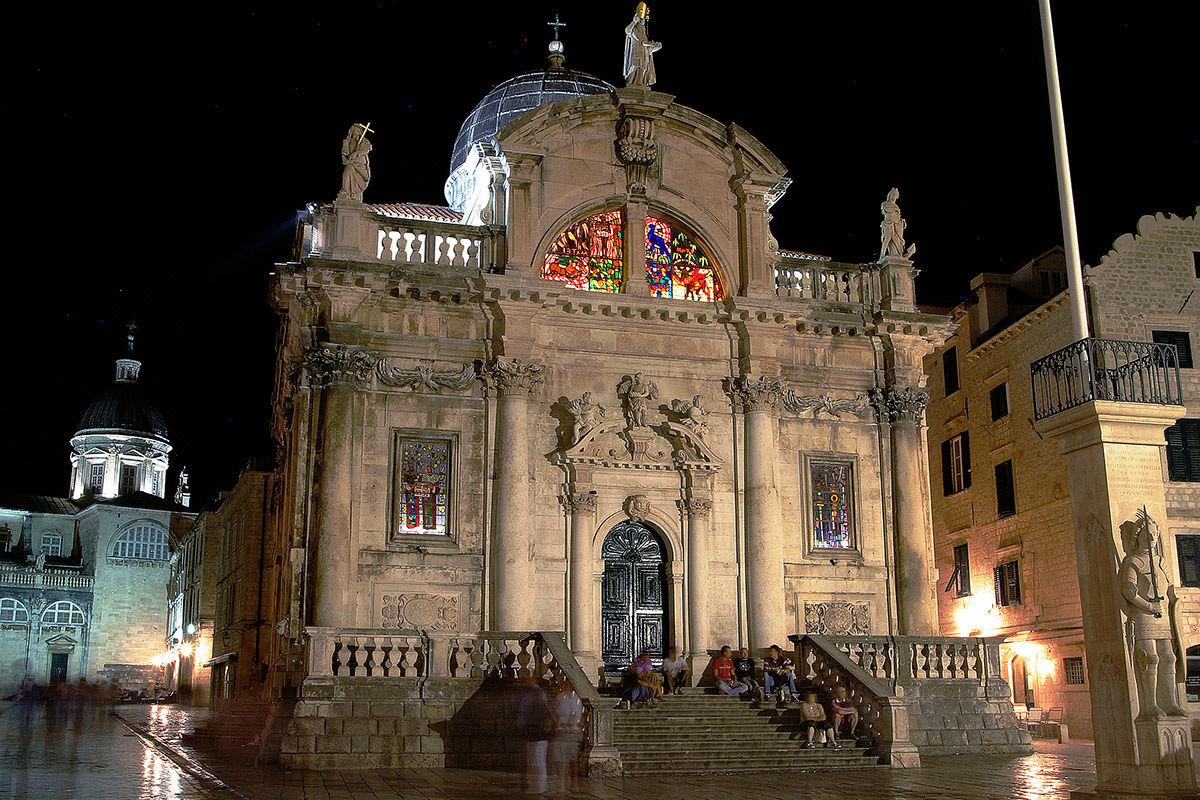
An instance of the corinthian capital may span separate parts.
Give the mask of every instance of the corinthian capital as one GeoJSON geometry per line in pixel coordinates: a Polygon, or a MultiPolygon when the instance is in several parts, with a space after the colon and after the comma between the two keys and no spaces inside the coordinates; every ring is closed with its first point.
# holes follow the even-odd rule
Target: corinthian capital
{"type": "Polygon", "coordinates": [[[378,360],[374,353],[359,349],[351,349],[345,345],[329,346],[325,345],[308,349],[304,354],[302,365],[309,376],[310,382],[316,385],[323,385],[331,383],[352,383],[361,384],[368,380],[378,360]]]}
{"type": "Polygon", "coordinates": [[[589,493],[574,493],[563,497],[563,501],[568,513],[574,515],[578,514],[587,515],[595,514],[597,507],[597,495],[589,493]]]}
{"type": "Polygon", "coordinates": [[[496,358],[484,367],[483,375],[488,387],[502,396],[525,392],[531,394],[545,381],[545,372],[542,364],[523,362],[517,358],[496,358]]]}
{"type": "Polygon", "coordinates": [[[900,386],[871,391],[871,402],[879,414],[881,421],[908,421],[921,422],[930,397],[927,391],[918,387],[900,386]]]}
{"type": "Polygon", "coordinates": [[[742,376],[727,379],[726,390],[737,404],[746,412],[766,410],[771,411],[776,409],[783,394],[783,387],[779,379],[774,377],[760,376],[756,378],[742,376]]]}
{"type": "Polygon", "coordinates": [[[689,517],[703,519],[708,518],[712,509],[712,501],[705,498],[700,498],[690,497],[680,501],[681,509],[686,512],[689,517]]]}

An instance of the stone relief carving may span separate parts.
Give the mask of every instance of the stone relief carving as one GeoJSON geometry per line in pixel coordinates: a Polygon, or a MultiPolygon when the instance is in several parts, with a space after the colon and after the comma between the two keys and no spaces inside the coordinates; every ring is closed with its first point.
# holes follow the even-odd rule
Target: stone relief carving
{"type": "Polygon", "coordinates": [[[929,399],[928,391],[917,387],[900,386],[871,391],[870,401],[879,413],[881,421],[893,421],[904,420],[918,422],[923,418],[929,399]]]}
{"type": "Polygon", "coordinates": [[[382,384],[401,387],[406,386],[415,392],[437,392],[441,389],[464,390],[478,378],[473,364],[465,364],[457,371],[436,371],[430,363],[421,363],[410,369],[391,366],[388,359],[384,358],[376,364],[376,374],[382,384]]]}
{"type": "Polygon", "coordinates": [[[747,376],[731,377],[726,380],[726,390],[737,405],[747,412],[776,409],[783,395],[783,387],[779,379],[775,377],[761,376],[754,378],[747,376]]]}
{"type": "Polygon", "coordinates": [[[595,513],[597,508],[597,496],[592,493],[574,493],[563,497],[563,501],[568,513],[589,515],[595,513]]]}
{"type": "Polygon", "coordinates": [[[647,496],[643,494],[636,494],[628,497],[626,503],[626,512],[630,519],[640,522],[644,522],[651,514],[651,504],[647,496]]]}
{"type": "Polygon", "coordinates": [[[702,399],[700,395],[695,395],[690,402],[685,400],[677,399],[672,401],[671,410],[680,416],[681,423],[702,438],[706,436],[708,429],[707,421],[708,411],[702,408],[702,399]]]}
{"type": "Polygon", "coordinates": [[[806,602],[804,604],[805,628],[807,633],[825,635],[870,635],[870,606],[866,603],[840,601],[822,602],[806,602]]]}
{"type": "Polygon", "coordinates": [[[814,418],[823,412],[839,419],[845,413],[860,414],[869,407],[869,399],[864,393],[856,393],[853,398],[835,398],[827,395],[811,396],[800,396],[790,389],[786,389],[782,397],[782,402],[784,409],[793,413],[803,413],[810,410],[814,411],[814,418]]]}
{"type": "Polygon", "coordinates": [[[631,377],[624,378],[617,386],[617,395],[624,399],[626,420],[630,428],[646,427],[647,402],[658,398],[658,389],[656,383],[643,380],[641,372],[637,372],[631,377]]]}
{"type": "Polygon", "coordinates": [[[898,257],[910,260],[915,253],[915,244],[911,244],[905,249],[904,231],[907,223],[901,216],[900,209],[897,202],[899,195],[898,188],[892,188],[889,192],[885,201],[881,206],[881,210],[883,217],[881,224],[881,247],[880,262],[889,257],[898,257]]]}
{"type": "Polygon", "coordinates": [[[341,191],[337,196],[338,200],[357,202],[362,202],[364,190],[369,183],[371,175],[368,155],[372,148],[370,141],[365,138],[369,128],[369,122],[365,125],[357,123],[351,126],[342,146],[341,156],[344,167],[341,191]]]}
{"type": "Polygon", "coordinates": [[[618,122],[616,146],[618,156],[625,166],[628,189],[631,194],[645,195],[653,174],[658,155],[657,144],[654,140],[654,121],[649,118],[633,116],[625,116],[618,122]]]}
{"type": "Polygon", "coordinates": [[[373,353],[365,350],[357,349],[351,350],[347,345],[337,345],[336,347],[322,346],[311,348],[306,351],[302,363],[303,368],[307,371],[311,383],[315,385],[324,385],[330,383],[363,383],[367,381],[377,360],[373,353]]]}
{"type": "Polygon", "coordinates": [[[661,49],[662,45],[649,39],[647,27],[648,17],[648,8],[645,2],[639,2],[632,21],[625,29],[626,37],[623,64],[623,72],[626,82],[626,87],[651,87],[656,81],[654,54],[661,49]]]}
{"type": "Polygon", "coordinates": [[[484,367],[483,376],[489,387],[501,395],[515,394],[521,392],[533,393],[545,381],[545,369],[540,363],[524,362],[518,358],[496,358],[484,367]]]}
{"type": "Polygon", "coordinates": [[[599,424],[606,414],[606,408],[601,404],[591,402],[592,392],[584,392],[581,398],[569,401],[568,410],[573,415],[573,423],[571,443],[575,444],[581,440],[585,434],[599,424]]]}
{"type": "Polygon", "coordinates": [[[456,595],[415,593],[384,594],[380,612],[383,628],[411,628],[424,630],[455,631],[459,630],[459,606],[460,598],[456,595]]]}

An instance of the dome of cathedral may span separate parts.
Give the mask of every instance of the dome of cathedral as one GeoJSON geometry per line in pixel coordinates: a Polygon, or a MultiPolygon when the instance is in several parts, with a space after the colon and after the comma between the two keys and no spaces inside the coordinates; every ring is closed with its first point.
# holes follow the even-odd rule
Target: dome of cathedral
{"type": "Polygon", "coordinates": [[[550,68],[524,73],[496,85],[476,106],[465,120],[455,141],[451,164],[452,173],[465,162],[471,146],[494,135],[512,120],[524,113],[548,103],[615,91],[614,86],[592,75],[563,68],[550,68]]]}
{"type": "Polygon", "coordinates": [[[91,432],[120,432],[145,435],[167,440],[168,432],[162,413],[154,402],[145,396],[136,380],[138,361],[122,360],[118,362],[118,379],[113,385],[93,400],[79,420],[76,435],[91,432]]]}

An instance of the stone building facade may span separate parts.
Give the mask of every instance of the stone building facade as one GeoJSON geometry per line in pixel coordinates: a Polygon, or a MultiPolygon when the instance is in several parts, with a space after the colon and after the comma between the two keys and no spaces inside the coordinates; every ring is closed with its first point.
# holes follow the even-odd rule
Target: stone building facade
{"type": "Polygon", "coordinates": [[[770,227],[770,209],[790,185],[784,165],[758,140],[735,124],[723,124],[646,87],[615,88],[563,68],[559,65],[507,81],[482,101],[463,128],[474,132],[451,165],[450,206],[362,203],[362,173],[351,172],[367,132],[355,125],[342,148],[348,174],[338,201],[302,212],[294,261],[278,266],[271,297],[281,320],[273,420],[282,464],[276,590],[280,623],[275,660],[278,691],[293,693],[304,676],[303,631],[417,629],[433,633],[564,630],[571,650],[590,675],[675,644],[704,668],[711,650],[727,643],[764,647],[796,633],[934,635],[938,632],[926,469],[923,358],[950,332],[945,317],[918,312],[913,297],[914,270],[900,238],[873,264],[849,264],[781,249],[770,227]],[[501,120],[497,93],[523,96],[525,106],[501,120]],[[547,94],[547,84],[576,86],[564,96],[547,94]]]}
{"type": "MultiPolygon", "coordinates": [[[[1035,432],[1030,363],[1072,343],[1064,262],[1059,247],[1027,263],[1013,275],[982,273],[970,283],[974,297],[950,312],[960,331],[925,361],[929,377],[928,442],[933,469],[930,474],[942,630],[949,635],[1004,635],[1003,667],[1018,707],[1062,708],[1071,735],[1092,737],[1089,672],[1084,653],[1071,499],[1066,462],[1056,443],[1035,432]]],[[[1200,416],[1200,379],[1185,353],[1200,330],[1192,291],[1200,287],[1200,226],[1196,216],[1180,218],[1161,214],[1140,219],[1137,233],[1124,235],[1098,264],[1085,270],[1092,336],[1108,339],[1179,344],[1183,390],[1189,417],[1200,416]]],[[[1200,643],[1200,553],[1190,537],[1199,533],[1196,481],[1200,480],[1189,459],[1200,459],[1200,429],[1185,421],[1168,432],[1162,456],[1162,474],[1168,501],[1164,543],[1172,564],[1184,555],[1181,591],[1187,648],[1200,643]]],[[[1193,715],[1200,716],[1200,689],[1189,693],[1193,715]]]]}

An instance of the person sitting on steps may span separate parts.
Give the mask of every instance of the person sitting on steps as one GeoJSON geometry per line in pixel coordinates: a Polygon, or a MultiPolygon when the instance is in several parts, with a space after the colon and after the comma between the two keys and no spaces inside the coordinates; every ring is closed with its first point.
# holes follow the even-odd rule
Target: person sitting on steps
{"type": "Polygon", "coordinates": [[[728,645],[721,648],[720,656],[713,663],[713,672],[719,690],[728,695],[736,696],[748,691],[749,687],[738,679],[731,656],[732,650],[728,645]]]}
{"type": "Polygon", "coordinates": [[[663,662],[662,673],[667,693],[682,694],[684,688],[687,684],[690,673],[686,659],[679,655],[677,647],[670,647],[663,662]]]}
{"type": "Polygon", "coordinates": [[[820,729],[824,732],[826,740],[825,747],[839,749],[833,724],[827,720],[824,707],[818,702],[816,692],[810,692],[806,694],[805,699],[801,706],[801,730],[806,736],[805,748],[810,749],[815,747],[814,739],[816,731],[820,729]]]}
{"type": "Polygon", "coordinates": [[[774,690],[778,689],[780,702],[784,702],[785,696],[784,686],[786,686],[786,699],[793,699],[796,694],[794,667],[792,660],[784,654],[778,645],[770,645],[768,658],[764,659],[763,670],[766,696],[770,696],[774,690]]]}
{"type": "Polygon", "coordinates": [[[751,657],[749,648],[742,646],[737,657],[733,659],[735,671],[738,681],[746,684],[752,694],[759,699],[764,699],[761,695],[761,687],[755,676],[755,662],[751,657]]]}
{"type": "Polygon", "coordinates": [[[629,709],[635,704],[645,703],[652,707],[657,706],[656,693],[656,683],[661,685],[657,680],[649,653],[643,651],[625,672],[621,701],[615,707],[629,709]]]}
{"type": "Polygon", "coordinates": [[[849,721],[849,734],[853,738],[859,721],[859,714],[857,706],[849,694],[846,686],[839,685],[834,690],[831,706],[832,712],[832,720],[835,732],[840,733],[844,722],[849,721]]]}

